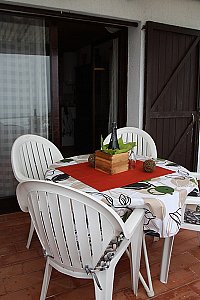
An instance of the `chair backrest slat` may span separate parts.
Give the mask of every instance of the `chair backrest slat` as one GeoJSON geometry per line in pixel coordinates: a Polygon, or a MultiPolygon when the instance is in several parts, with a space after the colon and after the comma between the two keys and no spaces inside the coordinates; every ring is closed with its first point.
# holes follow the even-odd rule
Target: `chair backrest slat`
{"type": "Polygon", "coordinates": [[[74,221],[76,227],[78,244],[79,248],[79,253],[82,266],[83,267],[87,264],[91,265],[92,261],[92,247],[91,243],[90,238],[89,224],[87,220],[86,207],[86,205],[76,201],[72,201],[72,207],[73,211],[74,221]]]}
{"type": "Polygon", "coordinates": [[[43,191],[39,191],[38,194],[39,201],[38,203],[42,220],[42,227],[38,229],[41,233],[42,231],[45,236],[46,234],[46,239],[44,240],[45,246],[45,250],[48,246],[51,251],[50,255],[53,255],[54,259],[58,261],[60,264],[60,253],[56,236],[55,229],[55,219],[57,214],[56,210],[55,213],[52,208],[52,200],[56,201],[56,198],[54,194],[52,197],[52,195],[43,191]],[[52,216],[55,215],[55,218],[52,216]]]}
{"type": "Polygon", "coordinates": [[[62,199],[60,199],[60,196],[52,193],[47,193],[48,205],[48,212],[51,217],[50,219],[51,223],[51,227],[50,231],[53,231],[53,237],[55,242],[56,248],[54,248],[53,252],[53,254],[56,249],[56,257],[60,259],[60,263],[63,264],[69,265],[70,261],[69,253],[68,251],[65,233],[63,226],[63,217],[61,213],[60,202],[61,204],[62,199]]]}
{"type": "MultiPolygon", "coordinates": [[[[27,149],[26,144],[24,144],[16,150],[19,152],[17,154],[18,158],[16,159],[20,158],[21,163],[20,170],[23,174],[25,177],[29,178],[33,178],[33,173],[30,163],[29,156],[27,154],[27,149]]],[[[16,154],[15,155],[16,157],[16,154]]],[[[18,160],[17,161],[18,163],[18,160]]]]}
{"type": "Polygon", "coordinates": [[[95,210],[89,207],[87,207],[87,215],[89,226],[90,235],[91,239],[91,244],[94,245],[102,245],[95,249],[97,250],[95,251],[94,252],[92,248],[93,257],[93,260],[94,262],[99,260],[103,252],[104,252],[105,246],[103,243],[104,239],[103,240],[103,235],[101,221],[101,215],[95,210]]]}
{"type": "MultiPolygon", "coordinates": [[[[62,220],[63,229],[67,252],[69,256],[69,265],[76,268],[80,268],[81,264],[80,263],[80,259],[77,246],[76,240],[76,236],[74,223],[72,210],[72,206],[71,199],[63,196],[59,196],[60,200],[60,212],[62,220]]],[[[67,261],[64,262],[67,263],[67,261]]]]}
{"type": "MultiPolygon", "coordinates": [[[[43,158],[43,148],[44,148],[43,144],[39,143],[35,141],[31,141],[30,143],[31,145],[32,153],[36,169],[37,173],[38,179],[44,179],[46,169],[47,169],[50,164],[50,163],[48,164],[43,158]]],[[[51,164],[53,163],[52,161],[51,164]]]]}
{"type": "MultiPolygon", "coordinates": [[[[33,150],[35,150],[33,144],[33,142],[29,141],[22,145],[23,150],[26,160],[26,165],[29,170],[30,178],[41,179],[42,179],[41,173],[39,169],[40,165],[41,164],[37,164],[37,158],[36,160],[37,154],[38,153],[33,150]]],[[[23,162],[22,163],[23,165],[23,162]]]]}
{"type": "MultiPolygon", "coordinates": [[[[49,246],[47,242],[46,245],[48,245],[45,249],[44,245],[46,240],[47,240],[47,236],[46,231],[43,227],[43,217],[41,211],[41,209],[38,204],[39,198],[39,196],[37,192],[32,192],[27,198],[29,213],[33,216],[32,221],[33,219],[34,226],[37,232],[41,232],[40,233],[38,236],[43,247],[47,252],[47,253],[51,253],[51,251],[49,248],[49,246]],[[43,228],[43,230],[40,229],[43,228]]],[[[43,198],[45,196],[44,192],[43,194],[43,198]]],[[[41,194],[40,197],[42,196],[41,194]]]]}

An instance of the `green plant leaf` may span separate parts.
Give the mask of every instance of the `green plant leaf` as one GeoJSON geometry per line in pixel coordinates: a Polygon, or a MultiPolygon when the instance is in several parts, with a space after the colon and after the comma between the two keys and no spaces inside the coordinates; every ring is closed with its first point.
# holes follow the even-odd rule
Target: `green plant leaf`
{"type": "Polygon", "coordinates": [[[103,141],[103,136],[101,134],[101,149],[103,149],[103,143],[104,139],[103,141]]]}
{"type": "Polygon", "coordinates": [[[104,145],[103,142],[103,138],[101,135],[101,150],[106,153],[111,155],[123,153],[127,152],[134,148],[136,146],[136,142],[132,142],[124,143],[122,138],[121,137],[118,139],[119,149],[117,149],[113,150],[108,148],[109,146],[109,144],[104,145]]]}

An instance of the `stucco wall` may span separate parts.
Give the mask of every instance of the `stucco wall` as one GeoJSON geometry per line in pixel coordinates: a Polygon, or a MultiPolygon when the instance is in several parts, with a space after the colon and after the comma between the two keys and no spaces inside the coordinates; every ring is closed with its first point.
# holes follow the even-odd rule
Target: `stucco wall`
{"type": "Polygon", "coordinates": [[[149,20],[163,23],[181,26],[200,29],[200,20],[199,16],[200,12],[200,0],[41,0],[18,0],[7,1],[5,0],[0,2],[1,3],[18,4],[32,6],[49,8],[68,11],[82,13],[112,17],[123,19],[144,21],[149,20]]]}

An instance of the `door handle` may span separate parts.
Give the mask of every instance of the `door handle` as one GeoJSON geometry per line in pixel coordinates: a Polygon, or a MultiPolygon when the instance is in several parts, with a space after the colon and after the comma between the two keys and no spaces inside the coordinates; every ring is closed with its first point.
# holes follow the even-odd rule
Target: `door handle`
{"type": "MultiPolygon", "coordinates": [[[[195,116],[193,112],[192,114],[192,124],[196,123],[195,122],[195,116]]],[[[200,119],[200,118],[199,117],[199,119],[200,119]]]]}
{"type": "Polygon", "coordinates": [[[195,116],[193,112],[192,114],[192,125],[191,134],[190,141],[192,144],[193,140],[194,126],[195,122],[195,116]]]}

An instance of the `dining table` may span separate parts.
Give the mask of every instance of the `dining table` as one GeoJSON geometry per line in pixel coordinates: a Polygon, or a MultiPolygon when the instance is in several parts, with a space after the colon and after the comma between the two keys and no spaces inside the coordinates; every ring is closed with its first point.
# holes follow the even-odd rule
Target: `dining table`
{"type": "Polygon", "coordinates": [[[188,194],[199,192],[198,183],[196,179],[192,177],[187,169],[180,165],[165,159],[159,159],[155,160],[156,166],[152,172],[145,172],[143,166],[148,157],[137,157],[135,167],[127,171],[112,175],[107,174],[101,171],[95,169],[93,165],[88,160],[91,154],[85,154],[66,158],[52,164],[47,170],[45,174],[45,180],[49,180],[63,185],[72,187],[83,191],[99,199],[114,209],[121,217],[125,221],[135,208],[139,208],[144,209],[144,233],[164,239],[160,276],[160,281],[166,284],[168,277],[169,264],[175,235],[179,232],[181,224],[181,211],[188,194]]]}

